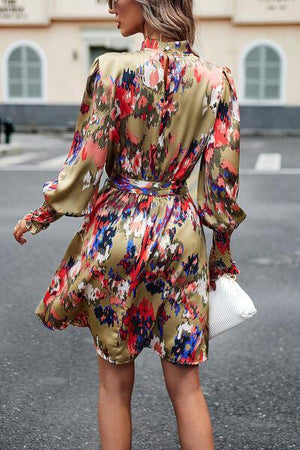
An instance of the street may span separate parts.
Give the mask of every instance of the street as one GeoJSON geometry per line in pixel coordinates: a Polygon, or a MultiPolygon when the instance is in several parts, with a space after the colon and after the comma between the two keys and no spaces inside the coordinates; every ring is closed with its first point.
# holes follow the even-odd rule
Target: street
{"type": "MultiPolygon", "coordinates": [[[[234,260],[241,272],[237,280],[253,300],[257,308],[257,314],[246,323],[210,341],[209,360],[199,366],[201,384],[208,403],[214,428],[216,450],[239,450],[300,449],[300,444],[296,429],[299,425],[299,367],[300,355],[299,338],[300,284],[299,280],[300,258],[300,137],[245,137],[241,137],[241,168],[239,198],[238,202],[247,214],[247,218],[233,234],[231,247],[234,260]],[[260,153],[280,154],[280,166],[275,170],[256,170],[255,165],[260,153]]],[[[98,374],[97,357],[88,328],[80,329],[71,326],[59,332],[49,331],[38,322],[33,311],[47,288],[50,280],[68,244],[81,223],[81,218],[64,217],[36,236],[26,233],[27,243],[23,247],[15,241],[12,233],[17,220],[42,203],[42,183],[55,177],[71,143],[72,135],[37,135],[15,134],[12,140],[23,143],[23,154],[0,158],[1,220],[1,318],[0,337],[1,341],[0,378],[1,389],[0,448],[4,450],[99,449],[97,414],[98,390],[98,374]]],[[[159,357],[150,349],[144,349],[136,361],[136,376],[132,402],[133,436],[133,450],[174,450],[180,448],[177,433],[175,416],[164,383],[159,357]]],[[[196,171],[190,183],[192,195],[195,199],[196,171]]],[[[207,243],[210,243],[210,232],[207,228],[207,243]]]]}

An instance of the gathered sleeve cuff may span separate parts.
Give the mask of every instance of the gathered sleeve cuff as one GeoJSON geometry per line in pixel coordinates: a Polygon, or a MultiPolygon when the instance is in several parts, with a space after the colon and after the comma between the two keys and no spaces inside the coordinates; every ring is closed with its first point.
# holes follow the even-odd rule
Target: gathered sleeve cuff
{"type": "Polygon", "coordinates": [[[26,223],[27,228],[33,235],[36,234],[42,230],[46,229],[51,223],[59,219],[63,215],[56,212],[57,211],[50,206],[45,200],[40,207],[35,210],[31,211],[23,217],[26,223]]]}
{"type": "Polygon", "coordinates": [[[208,138],[201,160],[198,179],[197,202],[199,209],[199,215],[201,223],[213,230],[213,240],[209,258],[210,280],[215,280],[221,275],[227,273],[236,274],[241,273],[232,259],[230,247],[230,239],[232,233],[246,217],[246,214],[237,202],[239,187],[240,134],[240,115],[235,84],[229,68],[225,65],[222,69],[222,88],[213,129],[208,138]]]}
{"type": "Polygon", "coordinates": [[[73,139],[69,151],[57,177],[43,184],[43,191],[44,201],[40,207],[24,216],[27,227],[32,234],[36,234],[40,231],[46,229],[50,224],[64,215],[69,216],[83,216],[90,212],[100,181],[108,155],[109,143],[110,107],[109,96],[102,79],[101,67],[99,62],[100,56],[93,61],[90,68],[76,123],[73,139]]]}

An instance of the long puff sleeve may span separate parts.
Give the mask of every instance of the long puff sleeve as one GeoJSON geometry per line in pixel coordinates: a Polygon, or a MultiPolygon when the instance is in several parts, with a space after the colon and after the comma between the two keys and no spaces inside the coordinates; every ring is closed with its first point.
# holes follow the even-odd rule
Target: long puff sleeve
{"type": "Polygon", "coordinates": [[[197,199],[201,223],[213,230],[213,236],[212,245],[209,257],[209,271],[211,280],[215,280],[224,273],[236,274],[240,272],[231,256],[230,243],[231,234],[240,224],[246,218],[246,214],[238,204],[237,199],[239,188],[240,133],[240,118],[238,100],[234,81],[229,68],[224,66],[222,72],[222,89],[213,130],[208,140],[202,156],[198,178],[197,199]]]}
{"type": "Polygon", "coordinates": [[[89,71],[79,113],[77,119],[72,143],[66,158],[59,172],[58,177],[43,184],[44,202],[40,207],[24,216],[27,227],[32,234],[36,234],[64,215],[69,216],[84,216],[90,211],[97,191],[107,158],[109,146],[109,132],[110,112],[109,97],[106,92],[99,67],[99,56],[93,62],[89,71]]]}

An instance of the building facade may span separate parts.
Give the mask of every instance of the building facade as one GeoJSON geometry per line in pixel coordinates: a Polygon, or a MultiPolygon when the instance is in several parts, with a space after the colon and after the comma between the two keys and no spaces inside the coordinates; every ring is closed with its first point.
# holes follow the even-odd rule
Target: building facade
{"type": "MultiPolygon", "coordinates": [[[[96,56],[109,51],[122,51],[139,49],[143,37],[142,33],[124,38],[116,26],[113,15],[108,14],[107,0],[0,0],[0,117],[11,117],[19,130],[54,129],[63,129],[74,126],[85,84],[88,69],[96,56]]],[[[300,131],[300,65],[299,61],[300,39],[300,0],[195,0],[194,9],[197,25],[196,39],[194,47],[203,58],[217,64],[229,66],[233,72],[240,104],[242,130],[267,130],[274,129],[300,131]]]]}

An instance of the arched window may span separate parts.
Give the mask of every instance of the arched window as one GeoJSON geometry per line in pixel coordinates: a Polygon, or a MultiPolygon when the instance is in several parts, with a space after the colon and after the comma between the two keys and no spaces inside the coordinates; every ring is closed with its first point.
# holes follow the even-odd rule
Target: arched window
{"type": "Polygon", "coordinates": [[[246,100],[269,101],[281,99],[282,77],[282,66],[281,55],[273,46],[266,44],[262,44],[252,47],[246,54],[244,60],[244,99],[246,100]]]}
{"type": "Polygon", "coordinates": [[[23,42],[16,43],[8,49],[6,53],[5,72],[6,72],[5,95],[7,101],[18,102],[33,102],[43,100],[45,99],[45,69],[44,65],[45,59],[39,47],[34,44],[23,42]]]}

